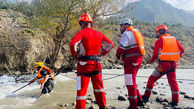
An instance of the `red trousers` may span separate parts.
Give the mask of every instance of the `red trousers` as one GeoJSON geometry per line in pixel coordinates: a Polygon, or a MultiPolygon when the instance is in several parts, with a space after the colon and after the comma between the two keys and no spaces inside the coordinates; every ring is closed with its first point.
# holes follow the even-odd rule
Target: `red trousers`
{"type": "Polygon", "coordinates": [[[151,96],[151,92],[154,86],[155,82],[159,79],[165,74],[167,75],[168,82],[171,88],[172,96],[172,102],[178,102],[179,100],[179,89],[178,85],[176,81],[176,75],[175,71],[176,67],[177,67],[176,62],[159,62],[157,68],[155,70],[149,78],[147,84],[146,90],[145,91],[144,96],[149,98],[151,96]]]}
{"type": "Polygon", "coordinates": [[[140,57],[137,57],[139,58],[132,58],[132,59],[130,58],[124,59],[124,67],[125,79],[125,83],[128,90],[128,93],[130,105],[130,109],[137,109],[137,103],[138,101],[142,101],[142,99],[138,89],[137,90],[136,77],[137,73],[142,63],[142,59],[144,58],[140,57]]]}
{"type": "MultiPolygon", "coordinates": [[[[99,107],[104,107],[105,109],[106,105],[106,101],[105,92],[103,85],[102,77],[102,73],[98,73],[100,74],[92,75],[93,76],[89,77],[85,76],[81,74],[77,74],[76,88],[77,90],[76,105],[76,109],[85,109],[86,101],[86,96],[87,90],[90,80],[91,77],[91,79],[93,85],[93,89],[96,100],[97,103],[99,107]]],[[[90,61],[85,64],[79,64],[78,62],[78,67],[79,67],[78,69],[79,73],[91,73],[87,71],[98,70],[102,69],[101,67],[101,63],[99,63],[94,61],[90,61]],[[80,72],[81,71],[83,72],[80,72]]]]}

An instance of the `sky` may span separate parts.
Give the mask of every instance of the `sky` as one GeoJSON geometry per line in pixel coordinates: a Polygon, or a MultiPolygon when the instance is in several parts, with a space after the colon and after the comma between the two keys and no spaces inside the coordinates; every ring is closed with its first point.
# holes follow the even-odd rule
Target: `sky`
{"type": "MultiPolygon", "coordinates": [[[[190,11],[194,11],[194,0],[163,0],[165,1],[173,6],[177,8],[186,10],[190,11]]],[[[32,1],[30,0],[17,0],[20,1],[32,1]]],[[[125,0],[128,1],[140,1],[138,0],[125,0]]],[[[7,0],[10,1],[15,1],[13,0],[7,0]]]]}
{"type": "Polygon", "coordinates": [[[194,11],[194,0],[163,0],[175,7],[181,9],[192,11],[194,11]]]}

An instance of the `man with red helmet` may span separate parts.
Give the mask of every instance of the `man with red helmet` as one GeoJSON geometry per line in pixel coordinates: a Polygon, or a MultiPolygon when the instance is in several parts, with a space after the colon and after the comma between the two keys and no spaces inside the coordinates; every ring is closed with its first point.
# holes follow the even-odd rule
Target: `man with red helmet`
{"type": "Polygon", "coordinates": [[[136,77],[137,73],[142,63],[143,56],[145,53],[143,38],[141,34],[138,30],[134,29],[133,30],[132,22],[129,18],[125,18],[121,20],[120,24],[121,28],[120,28],[122,35],[121,33],[121,38],[120,43],[117,50],[116,55],[116,56],[119,60],[121,56],[124,62],[125,83],[128,90],[128,93],[130,104],[129,108],[132,109],[137,109],[137,106],[143,106],[143,102],[140,94],[138,88],[137,90],[136,77]]]}
{"type": "Polygon", "coordinates": [[[87,14],[82,14],[79,18],[79,23],[81,27],[81,31],[77,32],[77,33],[73,38],[70,43],[70,48],[72,56],[78,58],[77,69],[77,76],[76,87],[77,91],[76,104],[76,109],[85,109],[86,97],[87,90],[90,79],[91,78],[93,86],[95,98],[98,105],[99,105],[100,109],[105,109],[106,107],[106,102],[105,91],[103,86],[102,75],[102,65],[99,57],[107,54],[113,47],[114,46],[112,42],[106,37],[101,33],[91,28],[91,24],[93,23],[92,18],[87,14]],[[105,47],[101,52],[102,43],[105,47]],[[78,48],[80,49],[78,51],[77,47],[78,48]]]}
{"type": "Polygon", "coordinates": [[[167,29],[166,25],[164,25],[162,24],[157,27],[155,32],[159,39],[155,42],[155,45],[153,54],[152,58],[149,63],[153,63],[156,59],[159,59],[158,64],[158,65],[155,69],[152,74],[149,78],[148,80],[146,89],[144,94],[142,97],[145,103],[148,102],[150,95],[151,97],[151,92],[153,88],[156,81],[166,74],[168,79],[168,82],[171,88],[172,96],[172,102],[170,102],[171,107],[172,106],[176,106],[178,105],[179,97],[179,89],[178,85],[176,81],[176,74],[175,74],[177,66],[177,62],[183,54],[184,50],[184,49],[181,45],[176,39],[175,37],[170,35],[171,34],[167,34],[168,29],[167,29]]]}

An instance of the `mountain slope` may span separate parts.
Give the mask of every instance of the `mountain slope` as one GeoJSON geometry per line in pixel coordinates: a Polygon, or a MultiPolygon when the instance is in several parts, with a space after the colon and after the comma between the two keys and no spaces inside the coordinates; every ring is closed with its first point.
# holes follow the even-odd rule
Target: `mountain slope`
{"type": "Polygon", "coordinates": [[[165,2],[162,0],[140,0],[135,7],[130,13],[126,11],[130,11],[130,7],[135,5],[130,3],[125,7],[126,13],[123,14],[128,17],[132,17],[139,20],[150,22],[168,23],[169,24],[177,24],[179,23],[186,26],[190,26],[194,27],[194,21],[193,23],[194,15],[190,14],[187,12],[183,10],[175,8],[169,4],[165,2]]]}

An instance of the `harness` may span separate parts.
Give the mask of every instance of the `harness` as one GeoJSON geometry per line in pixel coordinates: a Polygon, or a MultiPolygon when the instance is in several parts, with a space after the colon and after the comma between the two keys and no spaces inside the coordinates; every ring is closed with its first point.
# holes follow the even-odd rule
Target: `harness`
{"type": "MultiPolygon", "coordinates": [[[[88,61],[94,61],[101,62],[99,56],[97,55],[91,55],[89,56],[83,56],[79,57],[79,60],[88,61]]],[[[83,73],[75,72],[75,73],[88,77],[92,77],[90,76],[96,75],[102,73],[102,71],[97,71],[95,70],[89,73],[83,73]]]]}

